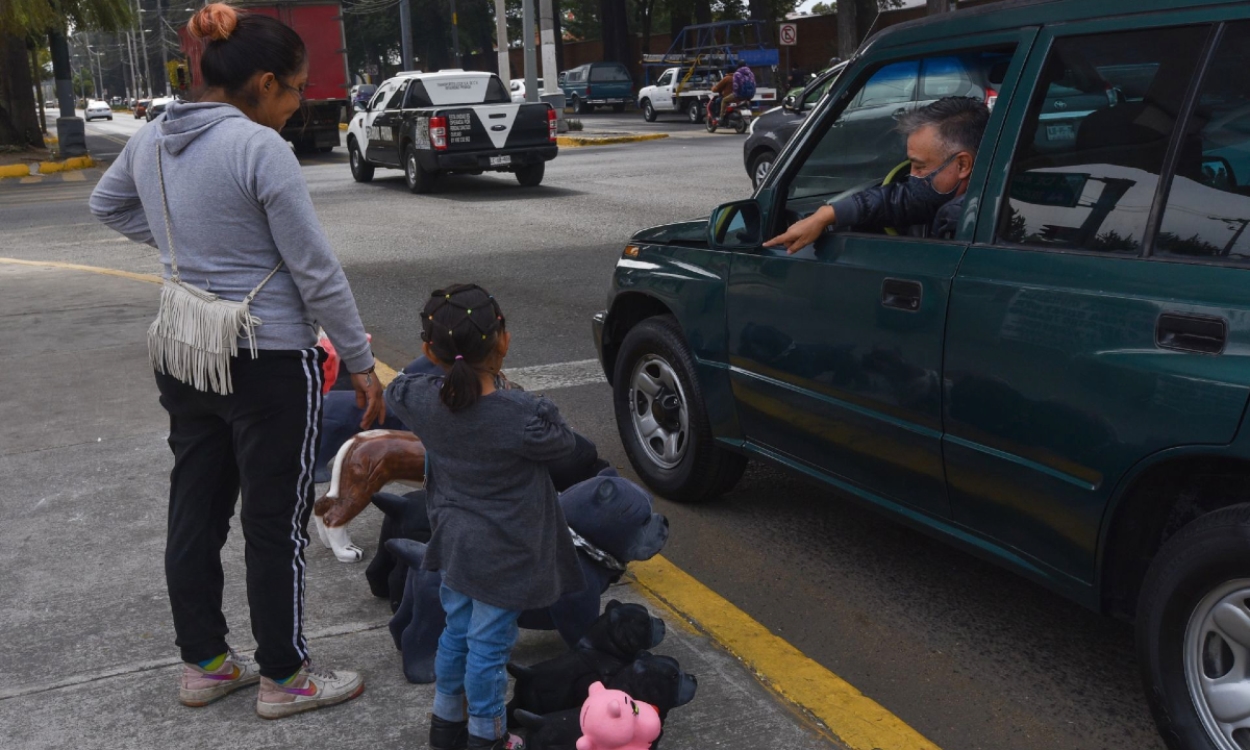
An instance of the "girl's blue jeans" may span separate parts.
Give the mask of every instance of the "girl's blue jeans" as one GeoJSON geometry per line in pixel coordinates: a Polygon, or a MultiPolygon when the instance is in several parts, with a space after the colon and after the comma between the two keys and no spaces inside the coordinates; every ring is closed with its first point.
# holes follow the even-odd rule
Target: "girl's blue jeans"
{"type": "Polygon", "coordinates": [[[505,703],[507,688],[506,665],[518,636],[517,620],[521,612],[498,608],[470,598],[450,588],[444,582],[440,589],[440,599],[446,614],[446,625],[440,638],[435,662],[436,688],[433,714],[447,721],[465,721],[465,700],[467,696],[469,735],[495,740],[506,733],[505,703]]]}

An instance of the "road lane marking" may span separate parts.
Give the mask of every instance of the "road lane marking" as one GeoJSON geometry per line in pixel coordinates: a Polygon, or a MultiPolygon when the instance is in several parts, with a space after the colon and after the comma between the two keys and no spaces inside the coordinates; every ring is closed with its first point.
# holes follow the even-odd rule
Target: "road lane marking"
{"type": "Polygon", "coordinates": [[[776,635],[745,613],[661,556],[646,561],[630,563],[627,573],[648,597],[675,611],[748,666],[764,684],[814,718],[819,725],[854,750],[938,750],[938,746],[883,707],[776,635]]]}
{"type": "Polygon", "coordinates": [[[20,265],[55,269],[85,271],[105,275],[115,276],[148,283],[161,284],[163,280],[159,275],[137,273],[108,268],[69,263],[48,261],[34,261],[3,257],[0,257],[0,264],[20,265]]]}

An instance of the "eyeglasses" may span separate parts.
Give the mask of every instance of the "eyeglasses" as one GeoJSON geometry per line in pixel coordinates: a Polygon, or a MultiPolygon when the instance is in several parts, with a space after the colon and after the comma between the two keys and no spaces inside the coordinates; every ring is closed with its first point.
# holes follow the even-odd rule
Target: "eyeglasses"
{"type": "Polygon", "coordinates": [[[290,86],[279,80],[277,81],[279,86],[284,89],[295,93],[301,103],[305,101],[305,90],[306,84],[296,87],[290,86]]]}

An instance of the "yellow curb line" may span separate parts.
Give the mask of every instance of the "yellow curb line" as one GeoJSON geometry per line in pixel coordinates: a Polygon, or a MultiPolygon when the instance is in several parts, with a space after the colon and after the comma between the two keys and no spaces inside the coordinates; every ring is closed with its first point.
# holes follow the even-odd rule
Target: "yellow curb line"
{"type": "Polygon", "coordinates": [[[747,665],[764,684],[808,714],[838,739],[854,750],[938,750],[938,746],[838,676],[812,660],[790,644],[662,557],[658,556],[648,561],[630,563],[629,573],[646,594],[674,610],[747,665]]]}
{"type": "Polygon", "coordinates": [[[33,261],[4,257],[0,257],[0,264],[7,264],[70,270],[84,271],[130,279],[158,285],[162,283],[162,276],[150,274],[143,274],[101,267],[50,261],[33,261]]]}
{"type": "Polygon", "coordinates": [[[645,134],[597,137],[591,136],[557,136],[557,144],[561,147],[580,147],[619,144],[668,138],[667,132],[657,134],[645,134]]]}
{"type": "Polygon", "coordinates": [[[36,171],[32,172],[29,165],[24,164],[0,166],[0,179],[28,177],[34,174],[49,174],[91,168],[98,165],[90,156],[73,157],[63,161],[44,161],[38,163],[36,171]]]}
{"type": "Polygon", "coordinates": [[[339,130],[342,131],[346,131],[348,128],[348,124],[344,123],[340,123],[339,126],[339,130]]]}

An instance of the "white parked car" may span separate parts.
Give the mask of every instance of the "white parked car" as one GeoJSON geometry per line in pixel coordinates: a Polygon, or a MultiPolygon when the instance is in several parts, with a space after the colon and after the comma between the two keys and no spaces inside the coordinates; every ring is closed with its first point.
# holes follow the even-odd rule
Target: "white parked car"
{"type": "MultiPolygon", "coordinates": [[[[526,100],[526,90],[525,79],[511,79],[509,85],[511,96],[511,101],[515,103],[524,103],[526,100]]],[[[538,95],[540,98],[545,94],[543,81],[540,78],[537,83],[538,95]]]]}
{"type": "Polygon", "coordinates": [[[98,118],[104,118],[111,121],[113,118],[113,113],[111,107],[107,102],[96,100],[88,101],[85,111],[84,120],[89,121],[98,118]]]}

